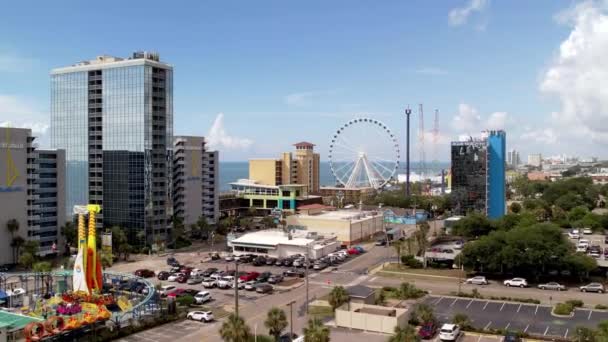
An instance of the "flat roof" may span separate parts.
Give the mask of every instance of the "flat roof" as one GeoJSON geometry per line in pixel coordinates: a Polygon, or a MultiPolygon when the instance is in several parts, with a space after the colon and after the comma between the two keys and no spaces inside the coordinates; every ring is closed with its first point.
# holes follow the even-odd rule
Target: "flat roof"
{"type": "Polygon", "coordinates": [[[232,244],[245,244],[258,245],[271,246],[284,245],[305,246],[315,242],[315,240],[301,237],[294,236],[290,241],[287,234],[279,230],[266,230],[264,231],[254,232],[245,234],[236,239],[231,241],[232,244]]]}
{"type": "Polygon", "coordinates": [[[334,211],[324,211],[318,214],[310,215],[300,214],[295,215],[299,218],[306,219],[312,219],[335,220],[348,220],[357,222],[366,220],[374,217],[383,216],[379,213],[375,213],[377,214],[372,216],[371,211],[365,211],[361,212],[357,210],[336,210],[334,211]]]}
{"type": "Polygon", "coordinates": [[[27,316],[6,311],[0,309],[0,327],[6,327],[10,330],[18,330],[22,329],[31,322],[42,322],[43,320],[35,317],[27,316]]]}

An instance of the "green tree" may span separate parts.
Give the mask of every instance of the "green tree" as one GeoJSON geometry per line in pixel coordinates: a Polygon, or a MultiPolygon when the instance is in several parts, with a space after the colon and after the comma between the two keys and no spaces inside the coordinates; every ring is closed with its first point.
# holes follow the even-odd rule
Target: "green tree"
{"type": "Polygon", "coordinates": [[[328,327],[324,325],[322,321],[318,317],[314,317],[309,319],[307,327],[304,328],[304,342],[330,342],[330,331],[328,327]]]}
{"type": "Polygon", "coordinates": [[[34,240],[29,240],[31,241],[26,241],[23,245],[23,251],[24,253],[28,253],[34,256],[35,256],[38,254],[39,250],[39,242],[34,240]]]}
{"type": "Polygon", "coordinates": [[[521,204],[517,202],[513,202],[510,207],[511,214],[512,213],[517,214],[521,212],[522,208],[521,204]]]}
{"type": "Polygon", "coordinates": [[[196,302],[193,296],[189,295],[184,295],[186,296],[181,296],[177,298],[177,303],[182,306],[187,307],[189,307],[196,302]]]}
{"type": "Polygon", "coordinates": [[[202,237],[208,237],[212,227],[209,224],[207,220],[204,216],[200,216],[198,219],[196,224],[200,232],[202,237]]]}
{"type": "Polygon", "coordinates": [[[587,342],[606,341],[604,340],[600,340],[596,339],[596,334],[594,330],[590,328],[581,326],[579,326],[575,328],[574,335],[572,341],[575,342],[587,342]]]}
{"type": "MultiPolygon", "coordinates": [[[[9,233],[10,233],[12,242],[16,241],[15,240],[15,233],[19,230],[20,226],[19,222],[15,219],[9,219],[6,223],[6,228],[9,233]]],[[[15,263],[17,259],[18,254],[19,254],[16,250],[17,246],[13,243],[11,243],[12,250],[13,256],[13,263],[15,263]]]]}
{"type": "Polygon", "coordinates": [[[16,262],[18,257],[20,253],[20,250],[25,243],[25,239],[24,239],[20,236],[14,236],[11,241],[10,245],[12,249],[13,255],[13,262],[16,262]]]}
{"type": "Polygon", "coordinates": [[[437,321],[433,310],[429,305],[423,304],[418,304],[415,309],[415,313],[416,317],[419,321],[423,323],[430,322],[435,322],[437,321]]]}
{"type": "Polygon", "coordinates": [[[583,219],[589,212],[588,208],[585,206],[578,206],[571,209],[568,214],[568,220],[572,223],[583,219]]]}
{"type": "Polygon", "coordinates": [[[174,215],[172,219],[172,223],[171,238],[172,242],[175,243],[180,239],[184,238],[185,231],[185,227],[182,219],[178,216],[174,215]]]}
{"type": "Polygon", "coordinates": [[[345,288],[341,286],[337,286],[332,289],[332,290],[329,295],[329,303],[334,311],[337,308],[349,301],[349,295],[345,288]]]}
{"type": "Polygon", "coordinates": [[[103,268],[107,268],[112,266],[113,262],[113,257],[112,253],[107,252],[103,250],[100,250],[99,252],[101,263],[103,268]]]}
{"type": "Polygon", "coordinates": [[[486,235],[495,229],[491,221],[484,215],[480,213],[471,213],[465,217],[455,223],[453,230],[453,234],[456,235],[471,238],[475,238],[486,235]]]}
{"type": "Polygon", "coordinates": [[[247,342],[251,335],[251,331],[249,327],[245,322],[242,317],[236,315],[232,312],[224,322],[221,327],[219,331],[223,341],[230,342],[247,342]]]}
{"type": "Polygon", "coordinates": [[[403,327],[397,325],[394,330],[394,334],[388,338],[387,342],[403,342],[416,341],[420,341],[420,337],[416,333],[415,329],[412,325],[408,324],[403,327]]]}
{"type": "Polygon", "coordinates": [[[453,316],[452,321],[452,323],[460,326],[461,328],[465,329],[469,327],[470,327],[470,320],[468,316],[466,314],[462,313],[457,313],[453,316]]]}
{"type": "Polygon", "coordinates": [[[23,267],[27,269],[31,269],[36,260],[34,256],[34,255],[31,254],[26,252],[23,252],[20,256],[18,260],[18,263],[23,267]]]}
{"type": "Polygon", "coordinates": [[[73,222],[71,221],[67,221],[61,228],[61,234],[64,238],[65,242],[65,250],[64,254],[67,255],[71,254],[70,253],[70,247],[76,247],[77,243],[77,228],[73,222]]]}
{"type": "Polygon", "coordinates": [[[288,322],[284,311],[276,307],[273,307],[268,311],[266,320],[264,322],[265,327],[269,330],[270,335],[274,336],[275,341],[279,341],[282,331],[288,326],[288,322]]]}
{"type": "Polygon", "coordinates": [[[50,262],[44,261],[40,261],[42,262],[37,262],[32,265],[32,270],[35,272],[48,272],[52,271],[52,266],[50,262]]]}
{"type": "MultiPolygon", "coordinates": [[[[114,226],[111,228],[112,238],[112,245],[117,254],[117,256],[120,260],[121,254],[122,256],[126,251],[128,255],[128,250],[130,246],[128,243],[128,239],[124,229],[118,226],[114,226]]],[[[124,258],[126,259],[126,255],[124,258]]]]}
{"type": "Polygon", "coordinates": [[[396,241],[392,241],[391,244],[395,250],[396,253],[398,257],[399,262],[400,261],[402,260],[401,257],[403,246],[403,242],[399,240],[394,240],[396,241]]]}

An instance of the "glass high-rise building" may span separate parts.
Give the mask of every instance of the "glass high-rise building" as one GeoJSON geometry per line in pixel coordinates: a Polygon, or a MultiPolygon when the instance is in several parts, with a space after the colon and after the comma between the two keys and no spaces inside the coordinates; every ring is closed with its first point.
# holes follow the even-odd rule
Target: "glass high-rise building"
{"type": "Polygon", "coordinates": [[[66,207],[69,213],[74,205],[99,204],[102,208],[97,227],[119,226],[125,228],[131,242],[148,243],[165,242],[172,206],[170,193],[171,179],[173,120],[173,67],[160,61],[158,54],[145,52],[136,52],[129,58],[102,56],[67,67],[51,70],[51,147],[66,150],[66,207]]]}
{"type": "Polygon", "coordinates": [[[451,196],[455,206],[455,212],[462,215],[472,211],[484,212],[489,218],[500,218],[506,213],[505,169],[506,163],[506,135],[504,131],[485,131],[480,139],[471,138],[451,143],[451,169],[452,185],[451,196]]]}

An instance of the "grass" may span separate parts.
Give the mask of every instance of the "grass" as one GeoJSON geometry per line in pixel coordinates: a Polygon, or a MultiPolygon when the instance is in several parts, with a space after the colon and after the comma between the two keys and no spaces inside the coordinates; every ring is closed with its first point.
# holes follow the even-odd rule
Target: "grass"
{"type": "Polygon", "coordinates": [[[309,315],[314,316],[321,319],[329,318],[333,318],[334,317],[334,313],[331,307],[323,306],[309,306],[309,315]]]}
{"type": "Polygon", "coordinates": [[[458,278],[459,277],[465,277],[461,270],[455,269],[436,269],[432,268],[422,269],[417,269],[409,268],[405,266],[393,263],[386,266],[378,273],[382,273],[383,271],[398,272],[411,273],[423,275],[432,275],[452,277],[458,278]]]}

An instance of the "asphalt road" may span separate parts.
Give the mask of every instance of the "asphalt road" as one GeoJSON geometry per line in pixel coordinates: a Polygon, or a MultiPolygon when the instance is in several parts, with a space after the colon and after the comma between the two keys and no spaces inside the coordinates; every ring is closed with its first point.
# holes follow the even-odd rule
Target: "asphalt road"
{"type": "Polygon", "coordinates": [[[460,313],[466,314],[475,328],[492,329],[505,329],[524,332],[536,336],[559,337],[563,338],[571,336],[577,326],[585,326],[595,328],[600,321],[608,320],[608,312],[583,309],[577,309],[572,317],[557,317],[552,315],[550,306],[497,301],[480,300],[461,298],[437,296],[429,296],[422,301],[433,307],[437,318],[442,322],[450,322],[455,314],[460,313]]]}

